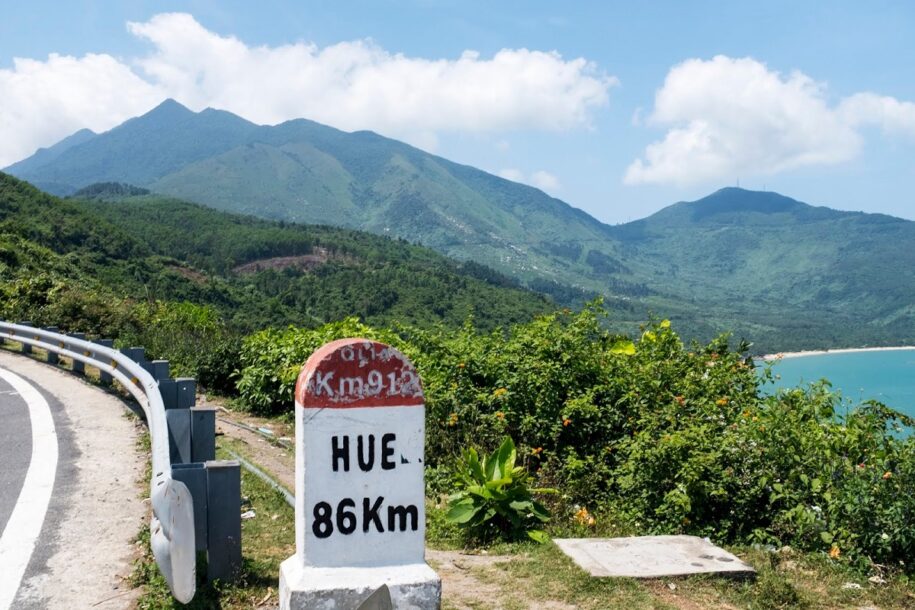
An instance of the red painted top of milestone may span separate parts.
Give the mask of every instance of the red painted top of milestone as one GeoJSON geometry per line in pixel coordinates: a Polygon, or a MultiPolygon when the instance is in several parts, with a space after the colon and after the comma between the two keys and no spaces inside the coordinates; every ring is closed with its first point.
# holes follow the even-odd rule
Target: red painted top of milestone
{"type": "Polygon", "coordinates": [[[296,405],[306,408],[338,408],[416,406],[424,404],[423,391],[419,377],[409,359],[396,349],[380,342],[359,338],[336,340],[323,346],[310,356],[298,376],[295,392],[296,405]]]}

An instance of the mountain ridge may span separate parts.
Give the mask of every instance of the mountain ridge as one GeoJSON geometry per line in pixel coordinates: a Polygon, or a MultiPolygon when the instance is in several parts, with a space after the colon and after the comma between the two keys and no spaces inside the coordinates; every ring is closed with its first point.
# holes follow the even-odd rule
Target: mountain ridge
{"type": "Polygon", "coordinates": [[[343,226],[422,243],[458,260],[475,261],[553,295],[567,287],[606,295],[618,321],[632,331],[653,311],[679,321],[689,335],[704,339],[729,329],[773,351],[833,346],[839,337],[845,344],[873,342],[888,344],[901,332],[894,325],[915,323],[915,223],[885,215],[845,212],[807,204],[777,193],[728,187],[691,202],[678,202],[633,223],[610,226],[543,192],[431,154],[368,131],[348,133],[301,118],[272,126],[258,126],[230,113],[213,109],[195,113],[173,102],[65,151],[25,177],[39,184],[59,183],[71,175],[85,182],[124,182],[226,211],[285,221],[343,226]]]}
{"type": "MultiPolygon", "coordinates": [[[[272,126],[258,126],[228,112],[210,109],[195,113],[171,100],[80,145],[73,146],[40,168],[28,163],[13,174],[37,184],[47,185],[60,196],[97,182],[125,182],[167,195],[198,202],[228,211],[281,220],[343,226],[420,241],[460,260],[473,259],[526,279],[562,280],[565,262],[558,269],[550,249],[560,240],[586,240],[600,244],[601,255],[614,257],[613,249],[604,247],[609,227],[578,209],[543,192],[425,152],[401,142],[367,131],[347,133],[303,118],[272,126]]],[[[590,272],[583,255],[577,265],[579,274],[590,272]]],[[[593,278],[584,282],[591,290],[601,284],[593,278]]]]}

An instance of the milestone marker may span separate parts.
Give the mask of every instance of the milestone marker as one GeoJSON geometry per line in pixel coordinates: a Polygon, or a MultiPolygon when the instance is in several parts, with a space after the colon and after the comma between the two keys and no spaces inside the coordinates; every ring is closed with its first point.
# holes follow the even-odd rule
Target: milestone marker
{"type": "Polygon", "coordinates": [[[280,607],[294,609],[319,607],[356,608],[382,586],[388,587],[394,608],[438,608],[440,604],[440,579],[424,561],[424,398],[420,380],[410,360],[391,346],[364,339],[343,339],[325,345],[309,357],[298,378],[295,393],[296,431],[296,554],[282,563],[280,577],[280,607]]]}

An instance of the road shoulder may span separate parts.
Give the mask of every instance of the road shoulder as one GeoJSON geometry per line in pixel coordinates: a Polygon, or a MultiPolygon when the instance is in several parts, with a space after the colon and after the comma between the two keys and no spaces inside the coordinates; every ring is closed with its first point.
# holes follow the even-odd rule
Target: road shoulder
{"type": "Polygon", "coordinates": [[[139,592],[130,590],[124,579],[130,571],[135,551],[132,541],[146,518],[147,506],[142,500],[140,482],[143,475],[145,458],[137,444],[140,423],[127,416],[128,410],[121,400],[64,371],[28,358],[0,352],[0,365],[10,369],[40,388],[50,404],[58,427],[63,429],[58,475],[53,501],[43,528],[40,545],[35,551],[17,597],[16,608],[129,608],[139,592]]]}

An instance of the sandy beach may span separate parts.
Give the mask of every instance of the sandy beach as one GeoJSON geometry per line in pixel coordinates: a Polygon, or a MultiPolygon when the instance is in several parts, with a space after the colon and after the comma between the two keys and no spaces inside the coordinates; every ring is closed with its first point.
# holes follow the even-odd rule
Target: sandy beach
{"type": "Polygon", "coordinates": [[[894,347],[849,348],[822,350],[816,350],[793,352],[785,352],[773,354],[768,354],[761,357],[761,360],[768,361],[782,359],[831,354],[879,351],[888,351],[915,350],[915,346],[898,346],[894,347]]]}

